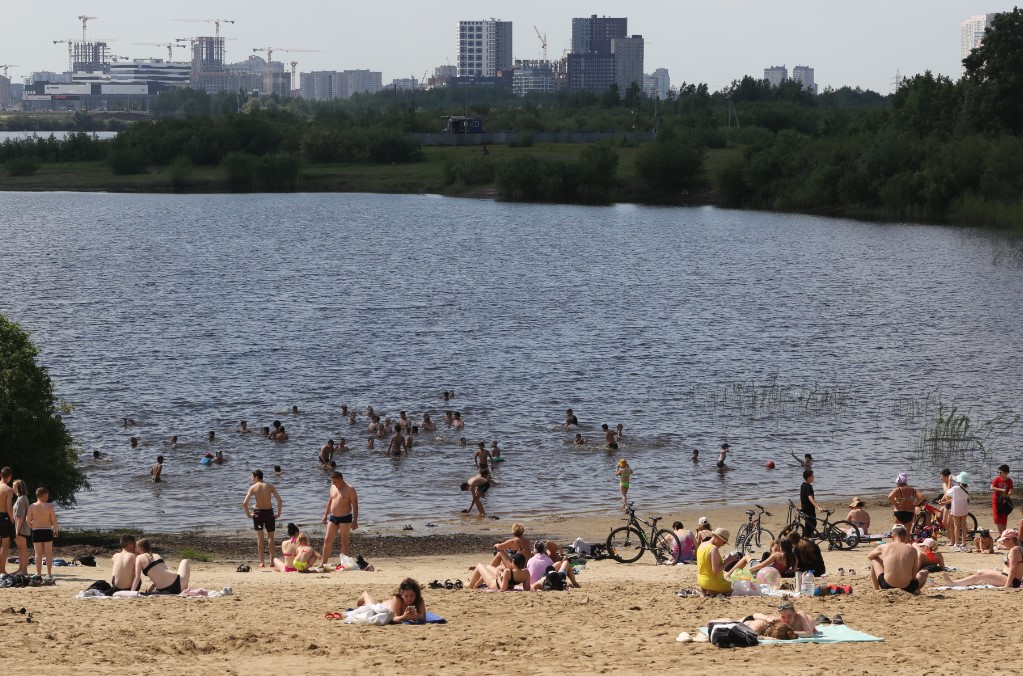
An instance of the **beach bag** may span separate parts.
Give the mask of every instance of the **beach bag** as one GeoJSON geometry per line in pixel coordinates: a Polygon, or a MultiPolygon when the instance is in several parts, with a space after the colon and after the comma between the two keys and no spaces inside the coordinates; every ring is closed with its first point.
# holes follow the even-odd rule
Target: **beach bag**
{"type": "Polygon", "coordinates": [[[85,555],[77,557],[72,561],[78,563],[84,566],[92,567],[96,567],[97,564],[94,556],[90,555],[85,555]]]}
{"type": "Polygon", "coordinates": [[[720,648],[750,647],[758,645],[758,636],[750,627],[743,623],[709,623],[709,641],[720,648]]]}
{"type": "Polygon", "coordinates": [[[554,570],[553,567],[549,567],[548,571],[545,575],[545,581],[543,587],[544,591],[565,591],[565,579],[562,573],[554,570]]]}
{"type": "Polygon", "coordinates": [[[338,566],[342,567],[346,570],[359,570],[361,569],[357,560],[349,556],[340,553],[338,566]]]}
{"type": "Polygon", "coordinates": [[[1006,495],[999,495],[996,500],[996,512],[1000,515],[1009,515],[1014,509],[1014,505],[1012,499],[1006,495]]]}

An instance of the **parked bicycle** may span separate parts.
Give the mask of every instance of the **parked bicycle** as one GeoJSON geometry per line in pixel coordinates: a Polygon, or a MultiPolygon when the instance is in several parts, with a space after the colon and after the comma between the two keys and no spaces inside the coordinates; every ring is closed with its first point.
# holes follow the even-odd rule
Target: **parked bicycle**
{"type": "Polygon", "coordinates": [[[629,563],[637,561],[647,549],[652,552],[658,563],[673,565],[678,563],[681,547],[679,539],[673,531],[666,529],[658,529],[657,524],[661,517],[652,517],[647,521],[637,517],[633,507],[634,503],[630,502],[626,510],[628,525],[615,528],[610,532],[606,543],[608,554],[620,563],[629,563]],[[649,536],[643,532],[643,526],[649,526],[650,530],[649,536]]]}
{"type": "MultiPolygon", "coordinates": [[[[829,521],[835,510],[823,510],[825,519],[816,519],[816,525],[813,531],[808,534],[808,538],[817,541],[827,540],[829,544],[829,550],[849,550],[855,548],[861,540],[859,528],[848,520],[829,521]]],[[[808,517],[789,500],[789,517],[790,523],[781,532],[780,536],[784,538],[795,529],[805,534],[808,517]]]]}
{"type": "Polygon", "coordinates": [[[747,523],[741,526],[736,536],[736,548],[741,553],[752,553],[768,546],[775,536],[771,531],[763,527],[762,523],[764,515],[771,518],[772,514],[758,504],[754,506],[759,510],[759,514],[750,509],[745,512],[748,518],[747,523]]]}
{"type": "MultiPolygon", "coordinates": [[[[916,516],[912,524],[911,535],[915,542],[927,537],[933,537],[939,533],[946,533],[950,538],[951,535],[944,526],[941,519],[941,510],[936,499],[921,506],[920,512],[916,516]]],[[[971,511],[966,517],[968,529],[968,539],[975,538],[978,531],[978,521],[971,511]]]]}

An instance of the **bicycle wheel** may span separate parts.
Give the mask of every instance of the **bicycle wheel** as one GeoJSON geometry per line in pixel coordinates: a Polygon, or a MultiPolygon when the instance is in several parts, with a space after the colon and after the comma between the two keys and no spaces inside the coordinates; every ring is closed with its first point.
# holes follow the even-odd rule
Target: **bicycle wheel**
{"type": "Polygon", "coordinates": [[[749,552],[759,551],[770,545],[771,541],[775,540],[775,535],[769,530],[764,528],[760,528],[752,531],[752,537],[747,539],[746,548],[749,552]]]}
{"type": "Polygon", "coordinates": [[[924,529],[930,525],[931,521],[931,514],[927,511],[921,511],[915,518],[912,524],[911,533],[911,539],[915,541],[921,539],[924,529]]]}
{"type": "Polygon", "coordinates": [[[795,531],[802,534],[803,528],[803,524],[798,521],[794,521],[782,529],[779,535],[780,538],[787,538],[791,532],[795,531]]]}
{"type": "MultiPolygon", "coordinates": [[[[749,524],[743,524],[739,529],[735,537],[735,541],[737,545],[737,549],[739,544],[745,540],[749,531],[749,524]]],[[[738,551],[742,551],[741,547],[738,551]]]]}
{"type": "Polygon", "coordinates": [[[860,538],[858,528],[851,522],[843,520],[831,523],[827,531],[827,538],[829,545],[832,549],[847,550],[854,548],[859,544],[860,538]]]}
{"type": "Polygon", "coordinates": [[[971,537],[975,537],[978,530],[978,523],[976,517],[970,512],[967,516],[968,535],[971,537]]]}
{"type": "Polygon", "coordinates": [[[657,531],[653,545],[651,549],[658,563],[663,563],[669,565],[674,565],[678,563],[681,552],[681,545],[678,536],[671,530],[664,529],[657,531]]]}
{"type": "Polygon", "coordinates": [[[634,562],[640,558],[644,550],[644,534],[633,526],[629,525],[613,529],[609,535],[606,544],[609,555],[620,563],[629,563],[634,562]]]}

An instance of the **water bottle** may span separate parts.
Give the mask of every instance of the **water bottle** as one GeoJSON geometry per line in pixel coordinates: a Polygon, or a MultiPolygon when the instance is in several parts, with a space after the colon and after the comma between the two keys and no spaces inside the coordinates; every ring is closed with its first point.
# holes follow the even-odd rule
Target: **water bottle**
{"type": "Polygon", "coordinates": [[[800,590],[800,595],[810,597],[814,596],[815,584],[815,578],[812,570],[803,574],[800,590]]]}

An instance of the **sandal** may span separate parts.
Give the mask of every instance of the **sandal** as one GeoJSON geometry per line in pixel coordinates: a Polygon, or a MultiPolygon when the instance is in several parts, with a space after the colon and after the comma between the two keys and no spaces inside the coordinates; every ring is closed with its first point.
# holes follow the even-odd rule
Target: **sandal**
{"type": "Polygon", "coordinates": [[[247,564],[242,563],[244,564],[241,564],[237,567],[236,572],[246,573],[251,571],[251,567],[247,564]]]}
{"type": "Polygon", "coordinates": [[[832,624],[832,620],[825,616],[821,614],[816,617],[814,621],[814,625],[828,625],[832,624]]]}
{"type": "Polygon", "coordinates": [[[428,584],[428,588],[432,589],[436,589],[443,588],[444,585],[437,580],[433,580],[428,584]]]}
{"type": "Polygon", "coordinates": [[[327,612],[324,617],[329,620],[339,620],[344,617],[342,613],[338,612],[327,612]]]}
{"type": "Polygon", "coordinates": [[[844,625],[844,621],[841,615],[842,614],[836,614],[832,619],[832,624],[835,625],[844,625]]]}
{"type": "Polygon", "coordinates": [[[463,589],[463,584],[461,580],[457,579],[454,584],[454,589],[459,590],[463,589]]]}
{"type": "Polygon", "coordinates": [[[454,588],[454,584],[452,583],[450,579],[446,579],[446,580],[444,584],[444,588],[450,590],[454,588]]]}

